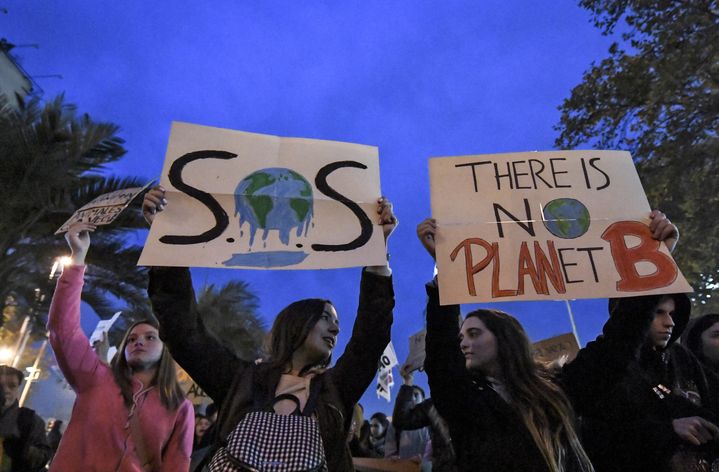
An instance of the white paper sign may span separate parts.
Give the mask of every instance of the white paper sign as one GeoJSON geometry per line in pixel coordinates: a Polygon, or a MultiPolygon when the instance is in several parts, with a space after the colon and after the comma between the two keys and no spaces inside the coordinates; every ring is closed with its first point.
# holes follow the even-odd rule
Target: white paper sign
{"type": "Polygon", "coordinates": [[[393,367],[398,365],[397,357],[391,341],[389,342],[381,357],[378,368],[378,379],[376,389],[377,396],[387,400],[388,402],[391,401],[391,388],[394,384],[392,372],[393,367]]]}
{"type": "MultiPolygon", "coordinates": [[[[100,320],[95,329],[91,335],[89,341],[91,346],[96,342],[101,341],[103,337],[103,333],[108,333],[112,326],[121,315],[122,311],[117,311],[110,319],[100,320]]],[[[109,358],[109,352],[108,355],[109,358]]]]}

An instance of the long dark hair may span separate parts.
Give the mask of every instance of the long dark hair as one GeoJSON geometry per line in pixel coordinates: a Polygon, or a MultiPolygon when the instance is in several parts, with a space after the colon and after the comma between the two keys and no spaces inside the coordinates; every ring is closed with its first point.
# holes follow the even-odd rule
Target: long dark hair
{"type": "Polygon", "coordinates": [[[712,313],[701,316],[693,321],[685,337],[685,346],[701,361],[709,365],[713,365],[715,363],[710,360],[704,355],[702,338],[701,337],[704,332],[715,324],[719,322],[719,314],[712,313]]]}
{"type": "MultiPolygon", "coordinates": [[[[320,299],[304,299],[292,303],[282,310],[275,319],[268,338],[266,349],[268,353],[270,364],[274,367],[289,371],[293,353],[301,347],[311,330],[323,314],[326,304],[331,304],[330,300],[320,299]]],[[[295,366],[301,368],[301,373],[313,367],[327,367],[331,361],[331,355],[315,364],[307,366],[295,366]]]]}
{"type": "MultiPolygon", "coordinates": [[[[167,348],[164,343],[156,374],[151,384],[158,388],[161,402],[168,410],[173,411],[177,409],[184,399],[184,395],[178,382],[175,364],[167,348]]],[[[131,331],[138,325],[145,324],[159,330],[159,326],[156,320],[149,319],[133,323],[126,331],[116,355],[113,360],[111,365],[115,380],[120,388],[125,403],[129,408],[133,403],[132,368],[128,365],[125,355],[125,351],[131,331]]]]}
{"type": "Polygon", "coordinates": [[[521,324],[513,316],[498,310],[479,309],[468,314],[466,318],[476,317],[483,322],[486,327],[496,338],[497,360],[503,381],[513,406],[518,410],[525,425],[551,471],[566,471],[568,464],[573,462],[568,453],[573,455],[581,471],[592,471],[593,467],[576,434],[574,413],[569,401],[563,392],[552,380],[546,370],[534,360],[529,339],[521,324]]]}
{"type": "Polygon", "coordinates": [[[378,420],[378,422],[382,425],[383,429],[383,433],[381,437],[382,438],[386,436],[389,425],[390,424],[386,414],[385,414],[381,412],[376,412],[371,416],[370,421],[374,419],[378,420]]]}

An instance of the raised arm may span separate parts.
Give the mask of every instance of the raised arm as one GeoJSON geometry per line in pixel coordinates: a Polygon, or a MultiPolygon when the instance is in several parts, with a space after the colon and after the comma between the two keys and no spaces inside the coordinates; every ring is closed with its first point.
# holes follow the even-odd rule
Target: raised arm
{"type": "MultiPolygon", "coordinates": [[[[154,313],[160,324],[159,336],[167,346],[175,360],[216,403],[221,404],[232,380],[239,370],[248,367],[250,363],[237,358],[231,351],[223,346],[206,328],[197,309],[196,300],[189,269],[173,267],[155,267],[150,269],[148,291],[154,313]]],[[[143,213],[147,222],[151,224],[156,214],[164,209],[168,202],[165,197],[165,190],[160,186],[154,186],[143,198],[143,213]]]]}
{"type": "Polygon", "coordinates": [[[89,387],[96,379],[97,370],[103,366],[91,346],[87,337],[82,330],[80,324],[80,312],[81,296],[85,266],[85,257],[90,245],[90,234],[96,227],[86,223],[78,223],[69,228],[65,236],[72,251],[72,265],[66,267],[58,281],[49,312],[47,328],[49,332],[49,340],[60,368],[69,384],[78,392],[89,387]]]}
{"type": "Polygon", "coordinates": [[[154,313],[160,324],[159,334],[175,360],[215,402],[221,404],[233,378],[240,370],[249,367],[250,363],[238,358],[218,341],[206,328],[198,312],[189,269],[173,267],[155,267],[150,269],[148,292],[154,313]]]}
{"type": "MultiPolygon", "coordinates": [[[[427,299],[427,332],[425,340],[426,357],[424,366],[428,379],[434,404],[441,416],[450,422],[460,422],[465,418],[469,407],[468,402],[470,397],[469,388],[471,383],[459,345],[459,333],[460,309],[458,305],[440,306],[436,279],[426,285],[427,299]]],[[[435,260],[435,236],[438,228],[435,219],[427,218],[417,226],[417,236],[429,254],[435,260]]]]}
{"type": "Polygon", "coordinates": [[[432,425],[427,414],[432,404],[432,400],[427,400],[415,405],[413,401],[413,387],[409,384],[402,385],[396,398],[392,416],[392,422],[398,430],[415,430],[432,425]]]}
{"type": "MultiPolygon", "coordinates": [[[[370,384],[376,373],[379,360],[390,339],[391,326],[393,321],[394,295],[390,267],[386,266],[368,267],[363,270],[360,286],[360,294],[357,315],[350,340],[344,352],[330,372],[345,405],[349,408],[357,402],[370,384]]],[[[392,204],[383,197],[378,200],[379,222],[382,226],[386,242],[398,223],[393,211],[392,204]]]]}

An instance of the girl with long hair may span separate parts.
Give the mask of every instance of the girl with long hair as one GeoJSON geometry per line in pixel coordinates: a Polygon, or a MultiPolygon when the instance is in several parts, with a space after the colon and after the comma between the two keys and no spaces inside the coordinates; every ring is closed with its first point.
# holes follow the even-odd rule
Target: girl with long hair
{"type": "Polygon", "coordinates": [[[177,381],[174,361],[159,337],[157,321],[153,320],[137,321],[127,330],[111,366],[104,363],[94,351],[80,325],[80,306],[86,255],[90,245],[90,234],[96,226],[85,223],[77,223],[71,227],[65,236],[72,251],[72,265],[65,268],[58,282],[51,306],[48,321],[49,338],[59,366],[67,380],[77,394],[72,416],[50,468],[51,471],[85,470],[130,471],[174,471],[187,470],[192,446],[194,419],[192,405],[184,396],[177,381]]]}
{"type": "MultiPolygon", "coordinates": [[[[374,377],[380,357],[390,338],[394,301],[391,272],[388,266],[366,267],[362,275],[358,311],[351,337],[343,354],[330,369],[331,358],[340,329],[337,312],[330,301],[322,299],[305,299],[290,304],[277,315],[270,332],[267,357],[263,362],[238,358],[208,332],[198,312],[189,269],[173,267],[153,267],[150,272],[149,292],[155,314],[160,321],[160,334],[175,358],[201,388],[220,406],[217,424],[218,442],[210,455],[209,470],[297,470],[326,470],[337,472],[354,470],[347,442],[354,407],[374,377]]],[[[162,188],[158,186],[146,194],[143,205],[146,218],[150,224],[155,214],[168,204],[162,188]]],[[[378,203],[379,222],[386,240],[397,223],[390,202],[382,198],[378,203]]]]}
{"type": "MultiPolygon", "coordinates": [[[[436,280],[428,284],[426,351],[425,367],[435,407],[449,425],[459,471],[494,470],[525,472],[536,471],[593,471],[592,466],[577,436],[573,411],[569,401],[544,368],[533,359],[530,342],[522,326],[515,318],[501,311],[481,309],[469,313],[460,326],[460,310],[458,305],[440,306],[436,280]]],[[[427,219],[417,226],[417,236],[434,259],[436,227],[435,220],[427,219]]]]}

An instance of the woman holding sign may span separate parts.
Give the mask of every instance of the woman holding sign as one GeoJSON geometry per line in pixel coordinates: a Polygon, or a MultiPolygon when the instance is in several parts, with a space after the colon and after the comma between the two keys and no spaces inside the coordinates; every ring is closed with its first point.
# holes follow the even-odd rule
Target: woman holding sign
{"type": "MultiPolygon", "coordinates": [[[[218,444],[209,465],[209,471],[262,470],[271,465],[280,470],[315,470],[354,471],[346,441],[354,407],[376,374],[378,360],[390,339],[394,298],[389,266],[367,267],[362,274],[358,312],[352,336],[343,354],[332,368],[328,368],[339,331],[338,317],[334,306],[325,299],[306,299],[292,303],[278,314],[270,331],[267,361],[257,364],[251,360],[237,358],[208,333],[198,312],[189,270],[185,268],[151,268],[149,294],[161,326],[160,334],[178,362],[194,380],[220,407],[218,421],[218,444]]],[[[151,224],[156,212],[163,210],[167,203],[162,187],[156,187],[146,195],[143,205],[146,218],[151,224]]],[[[381,197],[377,210],[386,240],[397,224],[390,202],[381,197]]]]}
{"type": "Polygon", "coordinates": [[[187,470],[192,447],[194,416],[191,403],[185,399],[176,378],[174,363],[168,351],[159,338],[156,321],[141,321],[132,325],[125,334],[117,354],[110,367],[95,353],[80,325],[80,307],[86,256],[90,243],[90,234],[96,226],[85,223],[77,223],[70,227],[65,236],[72,251],[72,265],[65,268],[58,282],[51,306],[48,321],[49,339],[61,370],[77,395],[71,419],[50,467],[51,471],[89,470],[126,471],[164,471],[171,472],[187,470]]]}
{"type": "MultiPolygon", "coordinates": [[[[532,358],[531,344],[521,324],[512,316],[497,310],[478,309],[470,313],[459,326],[460,309],[458,305],[440,306],[436,279],[427,285],[428,302],[425,367],[435,407],[448,424],[460,471],[493,470],[525,472],[534,471],[593,471],[592,466],[577,437],[571,405],[561,390],[532,358]]],[[[436,221],[428,218],[417,227],[418,237],[429,253],[435,258],[434,237],[437,231],[436,221]]]]}

